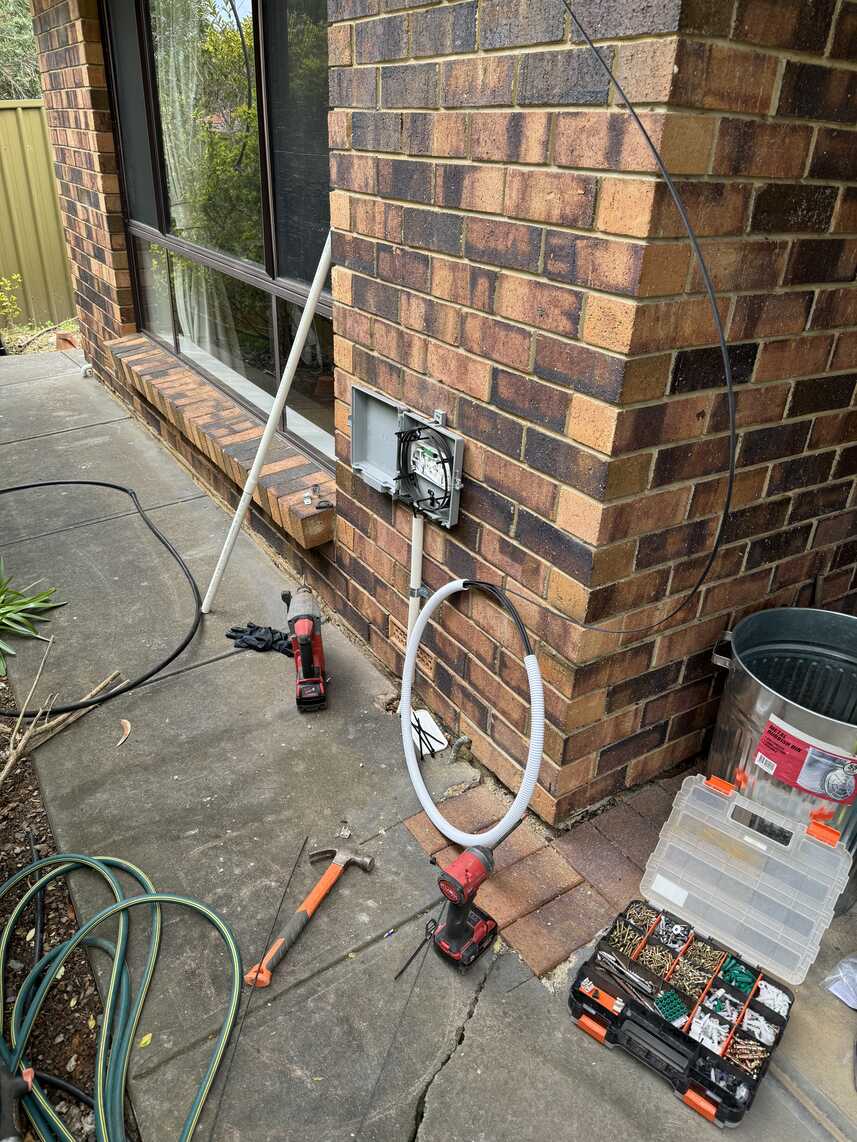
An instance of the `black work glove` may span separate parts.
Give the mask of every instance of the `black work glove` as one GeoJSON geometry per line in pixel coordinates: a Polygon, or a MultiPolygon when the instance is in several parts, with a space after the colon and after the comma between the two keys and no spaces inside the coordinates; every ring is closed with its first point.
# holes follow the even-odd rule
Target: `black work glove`
{"type": "Polygon", "coordinates": [[[274,651],[292,657],[292,652],[289,633],[274,628],[258,626],[250,621],[243,627],[233,627],[226,631],[226,637],[233,641],[236,649],[248,649],[260,652],[274,651]]]}

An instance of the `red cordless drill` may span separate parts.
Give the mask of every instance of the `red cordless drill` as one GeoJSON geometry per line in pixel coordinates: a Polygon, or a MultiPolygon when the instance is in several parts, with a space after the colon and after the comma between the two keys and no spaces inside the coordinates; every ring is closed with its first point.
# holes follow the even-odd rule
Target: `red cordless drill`
{"type": "Polygon", "coordinates": [[[474,846],[462,852],[450,866],[439,875],[438,885],[448,904],[445,921],[436,928],[433,938],[435,950],[462,970],[470,966],[490,945],[497,930],[497,923],[493,918],[473,904],[474,897],[482,884],[494,870],[494,859],[490,849],[483,846],[474,846]]]}
{"type": "Polygon", "coordinates": [[[326,702],[325,662],[321,630],[322,621],[319,605],[309,590],[302,588],[292,596],[290,592],[283,592],[282,598],[287,607],[289,632],[296,671],[296,706],[301,713],[325,708],[326,702]]]}

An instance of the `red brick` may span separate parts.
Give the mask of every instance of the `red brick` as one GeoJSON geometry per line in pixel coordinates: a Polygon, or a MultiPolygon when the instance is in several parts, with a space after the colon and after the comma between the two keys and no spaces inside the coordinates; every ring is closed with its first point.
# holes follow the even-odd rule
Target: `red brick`
{"type": "Polygon", "coordinates": [[[615,908],[622,908],[631,899],[639,894],[641,872],[639,868],[629,861],[611,841],[597,830],[594,821],[588,821],[571,829],[557,840],[556,847],[589,883],[615,908]]]}
{"type": "Polygon", "coordinates": [[[713,162],[713,174],[733,176],[780,178],[800,178],[804,172],[813,136],[812,127],[776,122],[757,122],[749,120],[722,119],[713,162]]]}
{"type": "Polygon", "coordinates": [[[441,102],[444,107],[459,108],[499,106],[512,104],[515,63],[514,57],[504,56],[478,56],[446,61],[442,65],[441,92],[441,102]]]}
{"type": "MultiPolygon", "coordinates": [[[[581,110],[557,114],[554,160],[557,165],[597,170],[657,173],[658,168],[646,143],[631,117],[624,112],[581,110]]],[[[706,174],[716,125],[715,120],[689,115],[641,112],[640,118],[661,153],[667,168],[673,173],[706,174]]]]}
{"type": "Polygon", "coordinates": [[[480,400],[488,400],[491,392],[491,379],[492,367],[490,363],[468,355],[455,348],[430,341],[428,345],[426,367],[428,374],[455,390],[480,400]]]}
{"type": "MultiPolygon", "coordinates": [[[[833,339],[830,335],[812,336],[800,336],[768,342],[762,345],[757,362],[755,377],[757,381],[765,381],[816,375],[825,370],[829,358],[833,339]]],[[[833,363],[832,368],[848,368],[849,364],[839,365],[833,363]]]]}
{"type": "Polygon", "coordinates": [[[505,211],[513,217],[569,226],[588,227],[592,223],[595,198],[595,179],[570,172],[523,171],[512,168],[508,171],[505,204],[505,211]]]}
{"type": "Polygon", "coordinates": [[[540,111],[521,112],[477,112],[470,116],[471,156],[474,160],[531,164],[547,163],[550,131],[550,113],[540,111]]]}
{"type": "Polygon", "coordinates": [[[494,307],[499,316],[571,337],[576,336],[580,311],[580,294],[575,291],[547,284],[536,279],[520,277],[501,273],[498,280],[494,307]]]}
{"type": "Polygon", "coordinates": [[[584,882],[569,892],[557,897],[544,906],[509,925],[504,931],[504,938],[525,961],[536,975],[541,976],[553,970],[570,957],[572,953],[592,940],[598,932],[608,924],[615,913],[615,908],[589,884],[584,882]]]}
{"type": "Polygon", "coordinates": [[[486,357],[513,368],[523,370],[527,368],[530,360],[530,347],[532,335],[530,331],[477,313],[464,313],[462,317],[461,332],[461,341],[462,347],[477,355],[486,357]]]}
{"type": "Polygon", "coordinates": [[[436,200],[438,205],[467,210],[497,213],[502,211],[503,192],[505,171],[501,167],[481,166],[462,164],[453,165],[437,164],[437,181],[436,200]]]}
{"type": "MultiPolygon", "coordinates": [[[[463,793],[440,803],[440,813],[455,827],[468,832],[481,832],[498,821],[506,813],[507,804],[497,792],[485,785],[479,785],[463,793]]],[[[417,839],[426,852],[430,855],[443,849],[448,843],[441,833],[433,826],[423,812],[405,820],[405,825],[417,839]]]]}
{"type": "Polygon", "coordinates": [[[583,879],[555,848],[549,847],[533,853],[489,878],[477,893],[476,904],[493,916],[501,930],[513,922],[580,884],[583,879]]]}

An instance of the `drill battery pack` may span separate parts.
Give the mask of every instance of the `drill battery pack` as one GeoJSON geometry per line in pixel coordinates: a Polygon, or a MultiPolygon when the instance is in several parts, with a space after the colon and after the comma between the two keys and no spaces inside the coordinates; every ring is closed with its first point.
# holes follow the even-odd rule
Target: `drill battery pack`
{"type": "Polygon", "coordinates": [[[577,971],[568,996],[569,1011],[581,1030],[606,1047],[620,1047],[661,1075],[689,1107],[717,1126],[736,1126],[748,1111],[786,1030],[796,993],[790,987],[804,981],[849,875],[850,855],[834,829],[817,825],[806,826],[747,799],[726,781],[695,776],[686,778],[644,872],[640,898],[630,903],[601,935],[592,954],[577,971]]]}
{"type": "Polygon", "coordinates": [[[443,958],[463,971],[474,963],[492,944],[498,929],[496,921],[487,913],[471,903],[463,932],[457,935],[451,933],[448,922],[439,924],[433,936],[433,944],[436,952],[443,958]]]}

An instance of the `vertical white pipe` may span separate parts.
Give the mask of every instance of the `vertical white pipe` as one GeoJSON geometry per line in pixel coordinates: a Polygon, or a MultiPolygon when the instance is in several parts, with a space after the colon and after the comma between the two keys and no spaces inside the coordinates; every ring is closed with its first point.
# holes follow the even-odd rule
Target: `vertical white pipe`
{"type": "Polygon", "coordinates": [[[408,616],[408,638],[410,638],[420,610],[421,598],[418,592],[422,585],[422,574],[424,531],[424,519],[422,515],[414,513],[413,517],[411,543],[408,616]]]}
{"type": "Polygon", "coordinates": [[[239,504],[231,524],[202,605],[202,613],[209,613],[251,501],[272,440],[280,425],[283,411],[317,306],[318,300],[331,267],[331,236],[329,232],[327,237],[309,292],[274,402],[239,504]]]}

